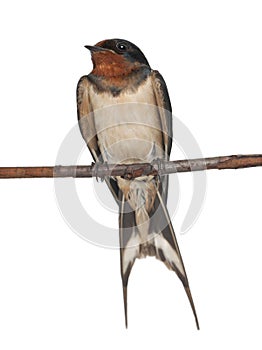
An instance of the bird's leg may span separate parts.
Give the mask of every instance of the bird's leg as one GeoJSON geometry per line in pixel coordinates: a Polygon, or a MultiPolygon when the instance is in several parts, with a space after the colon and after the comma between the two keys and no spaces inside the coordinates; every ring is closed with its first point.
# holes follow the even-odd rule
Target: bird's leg
{"type": "MultiPolygon", "coordinates": [[[[99,166],[100,168],[105,164],[99,161],[94,162],[96,163],[92,162],[92,176],[95,177],[97,182],[99,182],[99,166]]],[[[104,179],[104,175],[103,177],[100,177],[101,179],[101,183],[104,179]]]]}
{"type": "MultiPolygon", "coordinates": [[[[104,161],[104,163],[99,163],[105,166],[108,173],[109,173],[109,166],[107,161],[104,161]]],[[[106,175],[104,175],[99,178],[101,178],[101,182],[104,182],[106,175]]]]}
{"type": "Polygon", "coordinates": [[[160,181],[161,174],[162,176],[162,171],[164,168],[164,164],[163,159],[159,158],[154,159],[151,163],[152,167],[156,170],[157,170],[157,177],[160,181]]]}

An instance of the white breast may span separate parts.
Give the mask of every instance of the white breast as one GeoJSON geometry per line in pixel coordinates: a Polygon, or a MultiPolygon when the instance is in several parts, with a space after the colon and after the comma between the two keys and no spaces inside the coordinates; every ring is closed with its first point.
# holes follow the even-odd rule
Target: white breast
{"type": "Polygon", "coordinates": [[[157,106],[155,104],[155,98],[150,79],[149,79],[134,93],[127,93],[114,97],[108,93],[98,94],[91,88],[90,93],[90,99],[94,113],[94,118],[99,144],[103,159],[110,163],[149,162],[156,158],[163,158],[163,145],[161,125],[157,106]]]}

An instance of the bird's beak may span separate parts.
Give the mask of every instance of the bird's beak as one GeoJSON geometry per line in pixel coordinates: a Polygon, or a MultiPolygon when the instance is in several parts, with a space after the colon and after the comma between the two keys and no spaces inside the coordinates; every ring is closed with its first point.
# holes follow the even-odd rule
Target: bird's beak
{"type": "Polygon", "coordinates": [[[97,46],[91,46],[87,45],[84,47],[91,51],[91,53],[96,52],[101,52],[108,51],[108,49],[97,46]]]}

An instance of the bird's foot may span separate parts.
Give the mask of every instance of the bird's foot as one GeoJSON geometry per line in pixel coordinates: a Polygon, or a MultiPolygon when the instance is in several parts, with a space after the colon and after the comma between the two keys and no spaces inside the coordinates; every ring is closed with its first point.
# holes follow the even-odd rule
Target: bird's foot
{"type": "Polygon", "coordinates": [[[162,171],[164,170],[164,164],[165,164],[163,159],[159,158],[154,159],[151,163],[152,167],[157,171],[157,176],[159,179],[162,175],[162,171]]]}
{"type": "Polygon", "coordinates": [[[100,179],[102,183],[105,179],[106,175],[103,174],[103,170],[107,169],[107,173],[109,171],[109,167],[107,162],[94,162],[96,163],[92,163],[92,171],[93,177],[95,177],[97,182],[99,182],[99,178],[100,179]]]}

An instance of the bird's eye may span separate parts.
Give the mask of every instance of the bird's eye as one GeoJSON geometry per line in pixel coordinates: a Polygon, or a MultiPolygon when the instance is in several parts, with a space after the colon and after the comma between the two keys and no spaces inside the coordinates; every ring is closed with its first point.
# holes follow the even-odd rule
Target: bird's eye
{"type": "Polygon", "coordinates": [[[127,45],[122,42],[118,43],[117,42],[116,47],[121,51],[126,51],[127,49],[127,45]]]}

